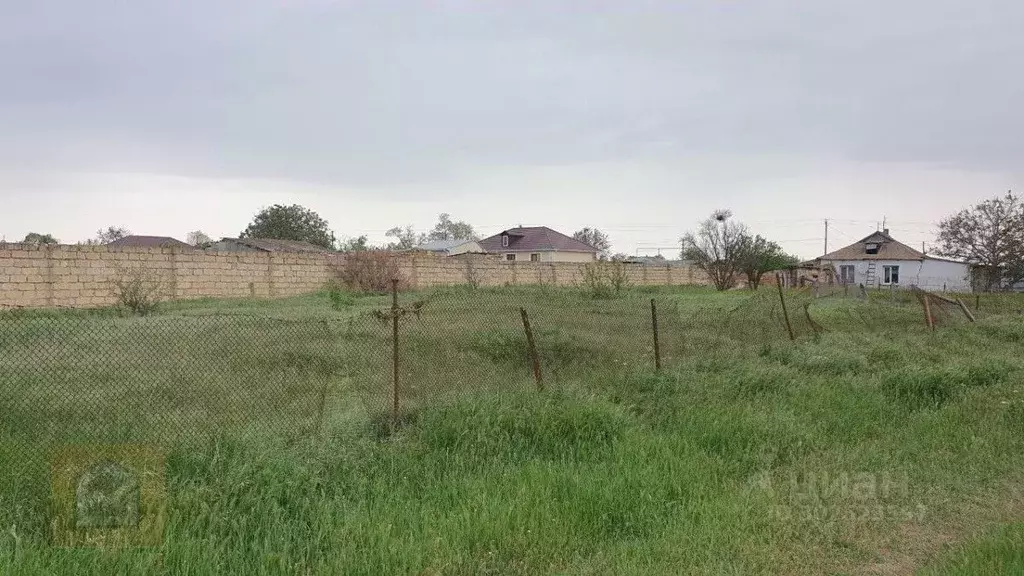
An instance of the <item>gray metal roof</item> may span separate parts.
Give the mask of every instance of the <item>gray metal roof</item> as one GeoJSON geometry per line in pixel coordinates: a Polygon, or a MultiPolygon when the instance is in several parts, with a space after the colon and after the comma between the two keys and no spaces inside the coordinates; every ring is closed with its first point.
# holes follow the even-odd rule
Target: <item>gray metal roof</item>
{"type": "Polygon", "coordinates": [[[464,244],[474,242],[473,240],[461,239],[454,239],[452,240],[440,240],[430,241],[413,248],[415,250],[419,250],[437,252],[441,252],[450,250],[464,244]]]}

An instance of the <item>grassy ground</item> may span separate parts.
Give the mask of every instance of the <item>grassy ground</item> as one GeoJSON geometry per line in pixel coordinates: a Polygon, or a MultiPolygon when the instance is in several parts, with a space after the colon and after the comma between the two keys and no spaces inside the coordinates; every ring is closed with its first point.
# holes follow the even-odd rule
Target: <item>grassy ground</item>
{"type": "Polygon", "coordinates": [[[1024,498],[1024,388],[1021,384],[1024,324],[1012,313],[986,315],[973,325],[950,315],[934,333],[925,329],[921,308],[883,297],[813,299],[791,292],[788,309],[798,342],[790,343],[773,292],[716,294],[699,290],[633,290],[614,300],[592,300],[572,290],[451,290],[402,297],[403,305],[422,300],[421,314],[402,317],[402,427],[387,434],[382,409],[390,400],[390,325],[371,314],[391,305],[386,297],[348,299],[333,308],[326,294],[278,301],[196,302],[171,304],[150,318],[126,318],[111,314],[30,313],[1,319],[0,438],[0,573],[347,574],[667,574],[992,573],[992,568],[1019,569],[1024,498]],[[166,447],[167,520],[162,543],[154,548],[112,550],[52,547],[47,541],[48,453],[61,443],[150,441],[166,447]],[[537,393],[526,357],[519,307],[526,308],[537,333],[547,389],[537,393]],[[649,299],[658,301],[665,371],[653,370],[649,299]]]}

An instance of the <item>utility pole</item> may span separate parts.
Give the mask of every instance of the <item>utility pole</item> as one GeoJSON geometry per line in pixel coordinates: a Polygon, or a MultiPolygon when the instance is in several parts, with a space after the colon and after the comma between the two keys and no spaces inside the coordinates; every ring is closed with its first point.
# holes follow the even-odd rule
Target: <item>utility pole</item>
{"type": "Polygon", "coordinates": [[[825,226],[824,249],[823,257],[819,258],[819,267],[815,293],[816,297],[824,279],[823,269],[824,263],[823,258],[828,252],[828,220],[827,217],[824,221],[825,226]]]}

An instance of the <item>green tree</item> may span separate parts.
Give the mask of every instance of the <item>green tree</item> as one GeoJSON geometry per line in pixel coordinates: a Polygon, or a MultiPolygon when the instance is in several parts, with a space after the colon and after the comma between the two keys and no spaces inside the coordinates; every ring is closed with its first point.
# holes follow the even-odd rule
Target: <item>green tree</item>
{"type": "Polygon", "coordinates": [[[211,245],[213,241],[209,236],[202,231],[198,230],[187,233],[186,241],[187,243],[198,248],[205,248],[211,245]]]}
{"type": "Polygon", "coordinates": [[[597,250],[599,259],[604,260],[608,260],[611,249],[611,244],[608,235],[596,228],[586,227],[573,233],[573,238],[597,250]]]}
{"type": "Polygon", "coordinates": [[[303,241],[328,249],[333,249],[336,239],[327,222],[315,212],[299,205],[275,205],[260,210],[246,229],[240,234],[240,238],[254,238],[303,241]]]}
{"type": "Polygon", "coordinates": [[[798,262],[796,257],[786,254],[777,243],[770,241],[759,235],[753,236],[745,234],[741,241],[739,263],[739,269],[747,278],[748,287],[753,290],[758,289],[763,275],[767,272],[785,267],[798,262]]]}
{"type": "Polygon", "coordinates": [[[691,261],[693,265],[704,272],[718,290],[723,291],[734,287],[737,277],[741,272],[741,265],[746,239],[749,235],[745,226],[737,222],[731,220],[732,213],[727,210],[720,210],[713,213],[711,217],[701,222],[696,232],[689,232],[681,238],[682,250],[682,258],[691,261]]]}
{"type": "Polygon", "coordinates": [[[126,228],[118,226],[109,226],[105,229],[101,229],[97,231],[96,237],[93,242],[85,242],[88,244],[107,244],[124,238],[131,235],[131,231],[126,228]]]}
{"type": "Polygon", "coordinates": [[[439,221],[428,235],[428,240],[480,240],[472,225],[463,221],[452,221],[449,213],[443,213],[439,215],[439,221]]]}
{"type": "Polygon", "coordinates": [[[396,240],[387,245],[387,249],[392,250],[407,250],[419,245],[427,241],[428,236],[424,234],[418,234],[410,224],[404,227],[395,227],[387,231],[385,235],[396,240]]]}
{"type": "Polygon", "coordinates": [[[976,281],[981,289],[986,291],[1002,286],[1012,286],[1024,278],[1024,202],[1010,191],[1005,196],[990,199],[963,210],[942,220],[939,224],[937,255],[967,262],[975,266],[977,271],[976,281]]]}
{"type": "Polygon", "coordinates": [[[41,234],[34,232],[29,232],[21,243],[25,244],[46,245],[52,245],[59,244],[59,240],[50,234],[41,234]]]}
{"type": "Polygon", "coordinates": [[[357,237],[345,239],[344,241],[339,242],[338,250],[342,252],[362,252],[370,250],[371,248],[368,243],[368,238],[365,234],[357,237]]]}

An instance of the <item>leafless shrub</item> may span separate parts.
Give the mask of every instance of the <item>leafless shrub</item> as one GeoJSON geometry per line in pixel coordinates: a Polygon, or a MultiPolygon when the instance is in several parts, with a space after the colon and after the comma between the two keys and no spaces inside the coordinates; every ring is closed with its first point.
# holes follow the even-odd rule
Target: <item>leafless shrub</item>
{"type": "Polygon", "coordinates": [[[629,278],[626,269],[626,265],[622,262],[612,262],[606,266],[608,282],[616,295],[622,294],[620,293],[629,287],[629,278]]]}
{"type": "Polygon", "coordinates": [[[120,272],[118,279],[113,280],[113,293],[117,299],[120,306],[139,316],[145,316],[155,311],[159,304],[162,287],[162,283],[159,278],[141,269],[120,272]]]}
{"type": "Polygon", "coordinates": [[[481,283],[481,276],[479,270],[476,269],[472,256],[465,258],[465,277],[467,285],[474,290],[479,287],[481,283]]]}
{"type": "Polygon", "coordinates": [[[338,272],[339,279],[350,291],[369,293],[387,293],[392,290],[392,279],[399,279],[399,289],[407,288],[407,283],[402,276],[396,258],[387,251],[379,250],[371,250],[362,252],[353,252],[346,255],[344,262],[338,272]]]}

